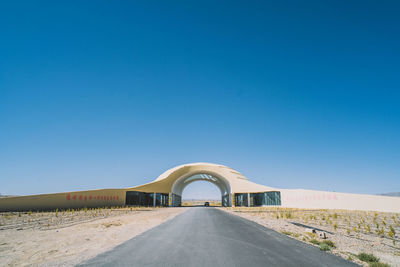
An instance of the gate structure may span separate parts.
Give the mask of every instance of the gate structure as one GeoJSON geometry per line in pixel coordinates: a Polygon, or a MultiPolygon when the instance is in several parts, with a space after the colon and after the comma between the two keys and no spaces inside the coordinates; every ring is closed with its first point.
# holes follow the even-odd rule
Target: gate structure
{"type": "Polygon", "coordinates": [[[273,192],[274,196],[281,193],[277,189],[254,183],[249,181],[244,175],[237,171],[228,167],[221,165],[209,163],[192,163],[178,166],[168,170],[162,174],[153,182],[140,186],[133,187],[126,190],[146,192],[150,194],[159,193],[168,194],[169,200],[169,206],[181,206],[181,201],[182,193],[186,186],[196,181],[206,181],[215,184],[219,189],[221,193],[221,202],[223,206],[230,206],[234,205],[236,199],[235,194],[245,194],[250,195],[245,199],[249,200],[245,203],[241,203],[240,206],[281,205],[280,201],[271,201],[271,197],[269,193],[273,192]]]}

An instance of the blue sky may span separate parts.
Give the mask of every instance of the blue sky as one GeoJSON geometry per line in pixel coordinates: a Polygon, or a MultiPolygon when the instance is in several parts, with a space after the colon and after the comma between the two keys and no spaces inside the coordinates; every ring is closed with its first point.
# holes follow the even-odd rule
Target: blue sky
{"type": "MultiPolygon", "coordinates": [[[[102,188],[117,188],[137,185],[151,181],[164,171],[179,164],[202,161],[224,164],[240,171],[254,182],[281,188],[304,188],[342,192],[377,193],[400,191],[400,16],[399,1],[91,1],[10,1],[0,5],[0,193],[18,195],[102,188]]],[[[203,194],[207,198],[216,195],[214,186],[193,183],[186,196],[203,194]]]]}

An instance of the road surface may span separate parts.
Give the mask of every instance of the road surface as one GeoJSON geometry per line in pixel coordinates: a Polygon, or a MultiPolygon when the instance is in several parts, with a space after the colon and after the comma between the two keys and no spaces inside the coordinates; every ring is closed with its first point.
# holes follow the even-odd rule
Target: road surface
{"type": "Polygon", "coordinates": [[[315,247],[293,239],[245,219],[231,214],[216,208],[200,207],[193,207],[174,218],[120,245],[111,250],[83,263],[81,266],[194,266],[204,267],[209,266],[243,266],[247,267],[264,266],[294,266],[298,267],[303,266],[311,267],[316,266],[358,266],[341,258],[322,251],[315,247]]]}

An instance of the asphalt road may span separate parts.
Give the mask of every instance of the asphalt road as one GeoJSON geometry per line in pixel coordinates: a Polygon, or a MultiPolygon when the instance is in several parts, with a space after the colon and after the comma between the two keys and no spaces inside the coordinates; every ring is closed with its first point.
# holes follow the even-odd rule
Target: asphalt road
{"type": "Polygon", "coordinates": [[[215,208],[193,207],[174,218],[120,245],[115,248],[84,263],[80,266],[199,266],[243,266],[247,267],[264,266],[277,266],[281,267],[288,266],[305,266],[309,267],[316,266],[358,266],[341,258],[322,251],[315,247],[293,239],[250,221],[215,208]]]}

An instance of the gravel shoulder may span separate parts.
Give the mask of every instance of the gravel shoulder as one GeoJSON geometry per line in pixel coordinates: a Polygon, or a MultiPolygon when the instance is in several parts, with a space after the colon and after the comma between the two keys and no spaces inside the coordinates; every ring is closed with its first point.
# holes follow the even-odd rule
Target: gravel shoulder
{"type": "Polygon", "coordinates": [[[294,209],[272,208],[220,208],[226,211],[255,222],[266,227],[287,235],[298,240],[311,244],[311,241],[320,242],[327,240],[333,241],[335,247],[331,247],[329,252],[364,266],[369,266],[368,263],[360,261],[356,256],[360,253],[364,253],[373,254],[379,258],[381,262],[389,264],[391,266],[400,266],[400,249],[399,226],[400,214],[368,212],[336,210],[308,210],[294,209]],[[391,226],[395,229],[395,235],[390,237],[389,230],[391,226]],[[319,233],[325,233],[326,239],[319,238],[319,233]],[[311,229],[317,229],[316,234],[311,233],[311,229]]]}
{"type": "MultiPolygon", "coordinates": [[[[50,217],[48,211],[45,217],[39,213],[19,216],[15,214],[4,220],[13,220],[13,223],[4,224],[0,231],[0,266],[73,266],[108,250],[166,221],[188,209],[182,208],[154,208],[134,210],[130,209],[122,209],[111,211],[102,211],[101,216],[89,216],[91,211],[85,211],[75,212],[74,217],[82,218],[72,224],[69,219],[64,218],[62,213],[57,214],[57,223],[50,224],[47,220],[43,226],[43,220],[34,218],[50,217]],[[25,216],[29,216],[33,218],[29,222],[21,220],[25,216]]],[[[69,217],[66,213],[64,217],[69,217]]]]}

